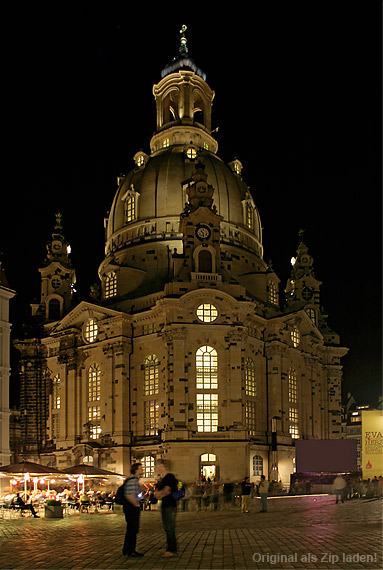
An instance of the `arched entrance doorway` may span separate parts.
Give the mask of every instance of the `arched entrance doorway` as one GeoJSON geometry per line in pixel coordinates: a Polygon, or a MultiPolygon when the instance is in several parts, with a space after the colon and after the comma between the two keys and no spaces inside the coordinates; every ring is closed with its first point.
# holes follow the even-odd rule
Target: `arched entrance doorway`
{"type": "Polygon", "coordinates": [[[204,478],[211,481],[217,480],[219,477],[219,467],[217,464],[217,459],[216,454],[206,453],[200,456],[200,475],[201,479],[204,478]]]}

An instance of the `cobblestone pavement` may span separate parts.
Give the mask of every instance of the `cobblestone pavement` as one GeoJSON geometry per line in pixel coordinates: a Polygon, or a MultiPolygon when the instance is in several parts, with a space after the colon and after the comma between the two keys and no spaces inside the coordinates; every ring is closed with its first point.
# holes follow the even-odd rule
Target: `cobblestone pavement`
{"type": "Polygon", "coordinates": [[[122,556],[121,551],[125,530],[124,515],[112,513],[73,514],[62,519],[22,518],[0,520],[0,569],[7,569],[158,569],[268,569],[375,569],[382,569],[382,500],[353,500],[337,505],[332,496],[269,498],[267,513],[259,513],[259,500],[253,500],[250,514],[242,514],[239,508],[232,507],[229,511],[177,513],[177,536],[180,550],[175,558],[163,559],[160,553],[165,544],[159,511],[142,512],[137,549],[146,555],[141,559],[128,559],[122,556]]]}

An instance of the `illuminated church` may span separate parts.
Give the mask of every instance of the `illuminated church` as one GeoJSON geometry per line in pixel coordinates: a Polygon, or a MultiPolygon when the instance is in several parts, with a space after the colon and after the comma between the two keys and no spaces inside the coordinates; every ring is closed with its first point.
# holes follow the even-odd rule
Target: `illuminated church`
{"type": "Polygon", "coordinates": [[[214,95],[202,70],[190,59],[184,29],[178,56],[163,69],[161,79],[153,88],[156,110],[156,129],[147,152],[137,151],[131,171],[120,178],[106,224],[105,257],[99,268],[100,295],[73,306],[72,298],[75,276],[61,218],[58,214],[41,275],[41,298],[32,308],[34,315],[44,321],[42,337],[15,341],[20,354],[21,400],[22,457],[63,468],[82,462],[126,474],[132,461],[142,461],[145,476],[151,478],[156,458],[171,459],[174,471],[183,481],[196,482],[202,474],[218,480],[249,478],[258,481],[260,473],[287,483],[294,468],[295,440],[337,438],[341,437],[341,359],[348,351],[339,345],[339,338],[327,325],[320,303],[320,283],[314,275],[313,260],[301,236],[285,291],[286,303],[279,303],[280,279],[263,258],[261,216],[241,172],[243,166],[237,158],[227,165],[219,158],[217,141],[212,136],[211,118],[214,95]]]}

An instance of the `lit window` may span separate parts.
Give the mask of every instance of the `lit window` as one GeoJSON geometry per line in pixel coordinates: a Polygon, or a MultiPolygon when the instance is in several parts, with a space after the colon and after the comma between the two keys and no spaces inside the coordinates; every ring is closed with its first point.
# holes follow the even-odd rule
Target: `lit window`
{"type": "Polygon", "coordinates": [[[156,400],[144,401],[144,431],[145,435],[157,435],[158,433],[159,406],[158,402],[156,400]]]}
{"type": "Polygon", "coordinates": [[[141,475],[145,478],[149,478],[154,476],[155,461],[153,456],[143,456],[141,460],[142,465],[143,469],[143,475],[141,475]]]}
{"type": "Polygon", "coordinates": [[[90,402],[99,401],[100,399],[101,375],[101,371],[97,363],[90,366],[88,373],[88,401],[90,402]]]}
{"type": "Polygon", "coordinates": [[[170,146],[170,142],[169,138],[165,138],[167,139],[164,139],[162,144],[163,148],[166,148],[170,146]]]}
{"type": "Polygon", "coordinates": [[[218,428],[218,394],[196,394],[197,408],[197,432],[216,432],[218,428]]]}
{"type": "Polygon", "coordinates": [[[128,195],[125,202],[125,218],[126,222],[134,221],[135,217],[135,196],[133,195],[128,195]]]}
{"type": "Polygon", "coordinates": [[[256,405],[255,401],[247,401],[246,404],[246,425],[248,429],[249,433],[249,435],[255,435],[256,410],[256,405]]]}
{"type": "Polygon", "coordinates": [[[204,150],[209,150],[209,145],[205,142],[204,141],[203,146],[204,150]]]}
{"type": "Polygon", "coordinates": [[[100,411],[100,407],[99,405],[97,406],[90,406],[88,409],[88,421],[90,422],[94,422],[99,423],[101,416],[100,411]]]}
{"type": "Polygon", "coordinates": [[[249,396],[256,397],[257,393],[255,373],[255,368],[253,360],[249,357],[246,361],[245,368],[245,387],[246,395],[249,396]]]}
{"type": "Polygon", "coordinates": [[[297,380],[296,371],[292,368],[290,368],[288,376],[288,392],[289,402],[295,404],[296,404],[298,400],[297,391],[297,380]]]}
{"type": "Polygon", "coordinates": [[[139,155],[137,158],[136,162],[137,166],[142,166],[144,163],[144,157],[143,155],[139,155]]]}
{"type": "Polygon", "coordinates": [[[144,324],[143,327],[143,334],[146,335],[154,333],[157,330],[156,323],[151,323],[147,324],[144,324]]]}
{"type": "Polygon", "coordinates": [[[298,419],[298,412],[297,408],[289,408],[289,432],[292,438],[295,439],[299,438],[298,419]]]}
{"type": "Polygon", "coordinates": [[[55,409],[60,409],[61,405],[60,388],[60,377],[56,374],[53,379],[52,401],[52,408],[55,409]]]}
{"type": "Polygon", "coordinates": [[[256,455],[254,456],[253,457],[253,476],[261,476],[263,473],[263,460],[262,456],[256,455]]]}
{"type": "Polygon", "coordinates": [[[271,281],[269,285],[269,299],[270,303],[275,304],[273,305],[278,305],[279,299],[278,292],[276,284],[272,281],[271,281]]]}
{"type": "Polygon", "coordinates": [[[205,453],[207,454],[202,454],[200,460],[202,462],[215,462],[216,460],[216,456],[215,454],[205,453]]]}
{"type": "Polygon", "coordinates": [[[98,425],[91,425],[90,428],[90,438],[93,439],[99,439],[101,435],[101,428],[100,424],[96,424],[98,425]]]}
{"type": "Polygon", "coordinates": [[[217,351],[213,347],[207,346],[201,346],[196,353],[196,385],[197,389],[217,389],[218,387],[217,351]]]}
{"type": "Polygon", "coordinates": [[[186,156],[190,159],[192,160],[196,158],[197,156],[197,152],[196,148],[192,147],[188,147],[186,151],[186,156]]]}
{"type": "Polygon", "coordinates": [[[117,276],[115,272],[111,272],[106,275],[105,282],[105,298],[110,298],[117,295],[117,276]]]}
{"type": "Polygon", "coordinates": [[[101,428],[100,421],[101,417],[100,406],[98,405],[96,406],[92,406],[88,407],[88,422],[90,433],[90,439],[99,439],[101,435],[101,428]]]}
{"type": "Polygon", "coordinates": [[[252,204],[247,203],[246,206],[246,225],[249,229],[253,229],[253,225],[254,220],[253,215],[253,209],[251,205],[252,204]]]}
{"type": "Polygon", "coordinates": [[[316,325],[316,311],[312,308],[307,308],[306,311],[312,322],[316,325]]]}
{"type": "Polygon", "coordinates": [[[145,358],[144,365],[144,395],[151,395],[158,394],[159,386],[158,387],[159,369],[159,359],[155,354],[151,354],[145,358]]]}
{"type": "Polygon", "coordinates": [[[92,318],[87,321],[85,329],[85,340],[91,343],[95,341],[97,337],[98,333],[98,327],[97,323],[95,319],[92,318]]]}
{"type": "Polygon", "coordinates": [[[85,464],[93,464],[94,460],[93,456],[87,455],[82,458],[82,463],[85,464]]]}
{"type": "Polygon", "coordinates": [[[197,316],[201,321],[206,322],[212,322],[216,319],[218,315],[218,311],[216,307],[214,305],[210,304],[203,304],[198,307],[196,312],[197,316]]]}
{"type": "Polygon", "coordinates": [[[300,342],[300,333],[297,327],[294,327],[290,334],[292,343],[295,348],[298,347],[298,346],[300,342]]]}

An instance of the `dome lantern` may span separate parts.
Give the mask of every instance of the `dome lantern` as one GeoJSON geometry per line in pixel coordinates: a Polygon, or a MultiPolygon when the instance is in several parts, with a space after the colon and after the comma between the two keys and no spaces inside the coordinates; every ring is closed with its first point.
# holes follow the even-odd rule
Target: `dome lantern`
{"type": "Polygon", "coordinates": [[[218,149],[217,141],[211,135],[212,128],[211,123],[212,105],[215,94],[206,83],[206,76],[194,63],[188,53],[187,41],[185,36],[186,26],[181,28],[181,44],[179,50],[179,56],[163,69],[161,81],[152,88],[156,104],[156,132],[151,141],[151,152],[154,153],[175,144],[187,144],[191,141],[196,145],[204,149],[216,153],[218,149]]]}

